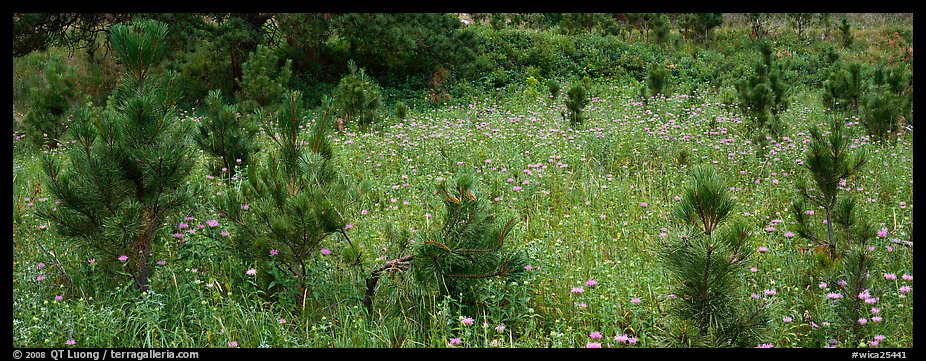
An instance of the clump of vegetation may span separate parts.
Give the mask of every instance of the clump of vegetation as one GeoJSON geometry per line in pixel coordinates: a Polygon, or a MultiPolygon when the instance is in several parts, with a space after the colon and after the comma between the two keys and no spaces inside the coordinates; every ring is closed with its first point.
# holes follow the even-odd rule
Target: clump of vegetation
{"type": "Polygon", "coordinates": [[[649,95],[653,96],[664,93],[667,88],[671,74],[665,66],[655,65],[650,67],[647,78],[647,87],[649,91],[649,95]]]}

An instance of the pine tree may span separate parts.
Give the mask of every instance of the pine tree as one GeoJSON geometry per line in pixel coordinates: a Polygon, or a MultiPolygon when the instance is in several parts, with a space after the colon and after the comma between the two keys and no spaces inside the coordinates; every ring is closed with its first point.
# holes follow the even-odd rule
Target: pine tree
{"type": "Polygon", "coordinates": [[[659,94],[663,94],[667,87],[671,73],[665,66],[655,65],[650,67],[647,77],[647,88],[649,92],[649,96],[654,96],[659,94]]]}
{"type": "Polygon", "coordinates": [[[740,107],[745,113],[750,115],[753,121],[753,129],[761,132],[766,131],[776,135],[781,131],[778,114],[787,109],[788,105],[786,98],[787,87],[781,79],[780,70],[775,58],[771,43],[767,41],[762,41],[759,47],[761,58],[755,64],[755,72],[738,82],[736,86],[739,93],[740,107]]]}
{"type": "Polygon", "coordinates": [[[837,313],[843,326],[840,331],[850,333],[850,337],[861,340],[861,326],[857,321],[867,313],[864,295],[869,287],[869,274],[874,266],[875,258],[865,244],[877,234],[874,228],[857,208],[855,200],[847,193],[839,191],[859,174],[865,162],[865,153],[850,153],[848,136],[844,134],[844,127],[835,120],[831,120],[829,134],[823,134],[815,127],[811,129],[812,142],[804,160],[805,167],[809,170],[810,185],[806,180],[799,181],[797,188],[801,199],[792,204],[792,212],[797,222],[797,231],[800,236],[813,242],[816,256],[830,263],[842,265],[837,275],[842,282],[834,282],[845,296],[837,302],[837,313]],[[816,213],[807,205],[807,201],[824,212],[826,231],[819,231],[816,213]]]}
{"type": "Polygon", "coordinates": [[[756,345],[767,322],[767,316],[762,308],[747,301],[742,285],[742,278],[746,272],[746,263],[751,252],[746,247],[750,232],[743,222],[725,223],[734,207],[734,203],[727,191],[727,187],[711,168],[695,167],[691,172],[691,184],[685,189],[683,198],[672,214],[677,219],[684,223],[686,231],[680,237],[668,237],[660,243],[659,258],[671,272],[677,300],[670,310],[674,318],[673,331],[667,338],[669,345],[720,347],[750,347],[756,345]]]}
{"type": "MultiPolygon", "coordinates": [[[[241,110],[246,113],[250,113],[259,108],[267,108],[277,105],[279,100],[288,93],[288,84],[292,75],[292,61],[288,59],[279,66],[279,57],[268,47],[259,45],[255,51],[249,54],[248,59],[242,65],[242,76],[239,82],[240,89],[239,100],[241,110]]],[[[274,109],[264,109],[270,111],[274,109]]]]}
{"type": "Polygon", "coordinates": [[[26,133],[34,144],[52,149],[57,148],[62,141],[61,137],[64,135],[69,123],[68,116],[74,107],[78,97],[75,89],[77,81],[76,72],[73,67],[69,66],[58,56],[51,56],[44,65],[41,78],[31,90],[32,104],[23,121],[26,126],[26,133]]]}
{"type": "Polygon", "coordinates": [[[445,180],[437,186],[437,192],[443,199],[445,210],[442,225],[439,229],[422,234],[412,246],[409,254],[389,261],[372,271],[366,282],[367,290],[364,302],[371,311],[377,284],[386,271],[403,271],[410,270],[417,286],[429,291],[434,291],[441,295],[455,297],[462,294],[465,302],[472,303],[476,297],[474,293],[481,282],[495,278],[514,279],[524,272],[525,258],[506,244],[506,239],[514,224],[514,218],[502,223],[498,221],[498,213],[476,193],[474,177],[470,174],[460,174],[450,186],[445,180]]]}
{"type": "Polygon", "coordinates": [[[797,222],[799,235],[814,242],[816,246],[822,246],[828,249],[830,258],[834,259],[838,256],[840,234],[844,236],[845,245],[856,243],[865,240],[872,234],[863,223],[856,219],[854,200],[847,196],[840,197],[840,189],[848,181],[858,175],[866,161],[864,153],[850,153],[848,135],[844,134],[845,128],[834,119],[830,123],[830,131],[824,135],[816,126],[810,130],[811,144],[803,162],[812,183],[802,179],[797,183],[797,191],[802,198],[792,204],[792,212],[797,222]],[[816,213],[806,205],[808,201],[815,207],[824,211],[826,230],[825,237],[815,229],[813,217],[807,217],[816,213]],[[843,226],[843,232],[837,233],[833,228],[837,225],[843,226]]]}
{"type": "Polygon", "coordinates": [[[349,73],[342,78],[334,92],[340,115],[343,117],[345,125],[355,120],[363,130],[370,125],[378,121],[381,104],[381,90],[374,80],[368,77],[364,69],[358,69],[355,62],[351,61],[348,63],[349,73]]]}
{"type": "Polygon", "coordinates": [[[570,125],[575,126],[582,124],[584,120],[583,112],[584,108],[589,102],[586,89],[582,84],[576,83],[569,88],[567,92],[566,106],[569,111],[569,115],[570,125]]]}
{"type": "Polygon", "coordinates": [[[206,100],[207,112],[194,138],[198,146],[208,154],[218,159],[218,168],[223,168],[227,171],[226,175],[230,178],[236,174],[239,168],[247,166],[251,157],[258,149],[254,140],[257,128],[250,116],[242,116],[238,111],[237,105],[224,103],[220,90],[212,90],[206,100]]]}
{"type": "Polygon", "coordinates": [[[847,48],[851,47],[854,40],[851,30],[851,26],[847,18],[843,16],[840,23],[839,27],[841,38],[842,45],[847,48]]]}
{"type": "Polygon", "coordinates": [[[171,76],[158,73],[158,64],[167,50],[164,40],[168,25],[152,20],[138,20],[128,25],[115,25],[110,28],[110,39],[114,50],[125,67],[126,73],[109,99],[107,108],[102,116],[83,108],[75,116],[70,132],[76,143],[65,150],[68,163],[65,167],[52,157],[46,157],[47,188],[61,202],[55,208],[42,210],[41,214],[55,224],[58,233],[93,251],[107,269],[123,267],[116,261],[119,256],[126,256],[125,265],[133,274],[137,286],[143,292],[147,290],[148,274],[148,258],[154,246],[162,239],[159,233],[166,219],[187,202],[189,193],[186,182],[195,162],[186,141],[191,123],[181,122],[175,112],[175,95],[171,87],[171,76]]]}
{"type": "Polygon", "coordinates": [[[333,111],[330,99],[325,99],[322,113],[305,139],[301,125],[305,124],[302,94],[296,90],[284,96],[280,111],[271,116],[257,115],[262,127],[268,135],[272,144],[266,155],[253,160],[239,190],[236,186],[229,189],[217,205],[221,214],[235,224],[237,231],[231,238],[231,242],[241,259],[263,265],[271,260],[270,250],[277,250],[273,264],[276,270],[261,270],[265,276],[274,271],[295,282],[296,289],[289,292],[300,297],[307,293],[316,276],[310,268],[309,262],[319,253],[322,241],[333,233],[340,233],[348,240],[344,220],[339,209],[343,207],[349,187],[336,170],[333,151],[328,136],[333,125],[333,111]]]}

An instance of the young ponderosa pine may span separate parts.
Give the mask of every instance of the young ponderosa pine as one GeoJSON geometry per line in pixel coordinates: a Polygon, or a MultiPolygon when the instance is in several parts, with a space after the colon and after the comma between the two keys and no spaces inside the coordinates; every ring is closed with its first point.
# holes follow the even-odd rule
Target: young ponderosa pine
{"type": "Polygon", "coordinates": [[[837,312],[844,327],[840,330],[851,333],[849,337],[859,340],[863,339],[861,324],[857,321],[867,314],[866,301],[869,273],[873,268],[875,259],[864,243],[876,236],[875,228],[864,218],[849,194],[839,191],[858,174],[865,163],[865,153],[850,153],[848,136],[844,134],[844,127],[832,119],[829,134],[823,134],[815,127],[811,129],[812,142],[804,160],[805,167],[809,170],[811,182],[799,181],[797,188],[801,199],[792,204],[792,213],[796,220],[797,231],[800,236],[812,241],[815,251],[813,256],[826,260],[831,264],[836,260],[841,260],[841,271],[835,275],[841,282],[832,282],[845,297],[838,300],[837,312]],[[818,231],[819,222],[812,208],[824,211],[826,232],[818,231]],[[808,207],[807,200],[815,207],[808,207]],[[816,251],[822,249],[830,252],[816,251]]]}
{"type": "Polygon", "coordinates": [[[751,116],[754,129],[760,131],[768,131],[775,135],[781,131],[778,120],[778,114],[787,109],[788,105],[785,98],[787,89],[786,85],[781,81],[780,70],[776,61],[771,43],[767,41],[763,41],[760,46],[761,59],[755,63],[755,73],[739,82],[737,88],[739,93],[740,105],[743,111],[751,116]]]}
{"type": "Polygon", "coordinates": [[[32,142],[36,145],[54,149],[62,142],[61,138],[65,133],[69,122],[68,116],[78,98],[74,88],[77,82],[75,70],[67,65],[64,60],[57,56],[51,56],[44,65],[42,75],[31,90],[32,104],[24,120],[26,127],[26,133],[32,142]]]}
{"type": "Polygon", "coordinates": [[[562,86],[557,80],[553,79],[547,79],[545,84],[550,95],[550,99],[549,104],[552,106],[556,101],[561,90],[562,86]]]}
{"type": "Polygon", "coordinates": [[[745,245],[750,233],[742,222],[728,224],[724,222],[733,211],[734,204],[727,192],[727,188],[711,168],[695,167],[691,172],[692,183],[685,189],[682,200],[673,212],[673,216],[684,223],[687,230],[681,237],[667,237],[661,244],[660,258],[671,273],[677,299],[670,311],[675,318],[673,330],[667,339],[669,344],[677,346],[716,347],[751,347],[757,344],[767,322],[767,316],[763,308],[754,304],[743,290],[741,279],[746,272],[746,262],[753,251],[745,245]]]}
{"type": "Polygon", "coordinates": [[[257,149],[254,139],[257,128],[250,116],[242,116],[238,111],[237,104],[225,104],[220,90],[212,90],[206,100],[207,112],[200,125],[199,131],[194,138],[198,146],[208,154],[218,159],[217,168],[224,168],[227,172],[219,172],[227,178],[235,175],[241,167],[248,165],[250,159],[257,149]]]}
{"type": "Polygon", "coordinates": [[[306,124],[301,93],[294,91],[285,96],[279,112],[269,119],[259,115],[259,119],[272,144],[266,155],[253,160],[239,190],[232,186],[219,201],[219,211],[236,225],[237,233],[230,238],[241,259],[261,265],[272,263],[277,270],[259,270],[265,276],[273,272],[295,281],[294,288],[286,291],[300,298],[314,290],[308,289],[316,277],[309,262],[319,254],[321,241],[333,233],[341,233],[346,239],[345,222],[339,210],[349,189],[335,169],[331,144],[327,137],[333,125],[333,113],[330,100],[325,99],[323,112],[306,136],[301,126],[306,124]],[[271,256],[271,250],[275,250],[279,253],[271,256]]]}
{"type": "Polygon", "coordinates": [[[582,84],[576,83],[569,88],[567,92],[566,106],[569,111],[569,118],[570,124],[574,126],[582,124],[584,120],[583,112],[584,108],[589,102],[586,89],[582,84]]]}
{"type": "Polygon", "coordinates": [[[519,276],[524,270],[525,258],[506,245],[505,241],[514,224],[514,218],[501,223],[497,219],[496,212],[475,193],[473,175],[461,174],[451,186],[442,181],[436,189],[443,198],[445,209],[443,224],[440,228],[420,235],[412,246],[410,254],[391,260],[372,271],[366,282],[367,292],[364,301],[368,310],[372,311],[373,300],[380,277],[387,272],[411,270],[415,284],[424,290],[436,292],[441,295],[455,297],[462,294],[465,302],[474,302],[475,291],[480,282],[494,278],[511,278],[519,276]]]}
{"type": "Polygon", "coordinates": [[[665,66],[659,65],[650,66],[647,77],[647,88],[649,92],[649,96],[654,96],[659,94],[663,94],[667,87],[671,73],[665,66]]]}
{"type": "Polygon", "coordinates": [[[348,124],[355,120],[361,128],[364,129],[379,120],[379,113],[381,105],[381,90],[374,80],[368,77],[364,69],[358,69],[354,62],[350,61],[348,65],[350,72],[342,78],[334,92],[338,107],[339,114],[343,117],[344,124],[348,124]]]}
{"type": "Polygon", "coordinates": [[[879,64],[871,69],[871,80],[868,91],[868,95],[863,98],[864,109],[861,115],[863,123],[868,133],[882,139],[886,139],[891,135],[897,135],[906,121],[912,121],[912,96],[913,92],[912,79],[912,72],[905,64],[890,66],[879,64]]]}
{"type": "Polygon", "coordinates": [[[864,153],[850,152],[848,135],[844,134],[845,128],[833,119],[830,123],[830,131],[824,135],[816,126],[810,130],[811,140],[810,147],[803,162],[809,173],[810,182],[800,178],[796,187],[801,199],[792,204],[792,212],[797,222],[797,231],[799,235],[814,242],[813,246],[827,247],[830,258],[835,259],[841,249],[839,240],[843,238],[846,245],[866,240],[871,235],[862,222],[854,221],[854,201],[848,196],[840,198],[840,188],[859,173],[866,160],[864,153]],[[820,234],[817,230],[813,207],[823,211],[826,227],[826,234],[820,234]],[[833,227],[838,225],[843,227],[843,232],[836,232],[833,227]],[[813,208],[809,207],[805,202],[810,202],[813,208]]]}
{"type": "Polygon", "coordinates": [[[46,157],[47,188],[60,202],[55,209],[44,209],[41,214],[58,226],[53,228],[62,235],[79,242],[80,246],[92,249],[100,263],[108,269],[120,269],[123,263],[134,273],[135,283],[141,291],[146,291],[148,280],[148,257],[153,245],[163,238],[158,231],[166,219],[189,199],[186,182],[194,164],[193,153],[186,145],[190,122],[181,122],[174,112],[175,96],[171,88],[170,77],[158,74],[158,65],[167,48],[163,40],[167,31],[167,25],[153,20],[140,20],[124,25],[115,25],[110,28],[110,40],[127,73],[121,78],[119,87],[111,95],[105,112],[100,118],[85,108],[76,114],[70,131],[76,144],[68,146],[66,155],[68,162],[64,167],[52,157],[46,157]]]}
{"type": "Polygon", "coordinates": [[[265,108],[264,111],[271,111],[270,107],[278,105],[279,100],[288,94],[288,86],[292,73],[292,60],[287,59],[280,67],[278,55],[274,54],[272,49],[259,45],[256,50],[249,55],[247,60],[242,65],[242,77],[239,84],[241,90],[239,102],[239,106],[244,113],[251,113],[258,109],[265,108]]]}

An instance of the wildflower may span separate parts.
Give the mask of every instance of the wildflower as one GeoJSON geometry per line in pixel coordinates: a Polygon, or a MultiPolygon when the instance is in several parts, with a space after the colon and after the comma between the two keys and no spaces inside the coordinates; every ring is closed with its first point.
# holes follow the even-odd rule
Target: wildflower
{"type": "Polygon", "coordinates": [[[871,318],[872,322],[880,322],[882,321],[882,317],[878,316],[875,316],[871,318]]]}
{"type": "Polygon", "coordinates": [[[659,238],[660,237],[664,238],[668,236],[668,234],[664,232],[662,232],[659,234],[659,238]]]}
{"type": "Polygon", "coordinates": [[[637,304],[641,303],[641,299],[636,297],[632,298],[630,302],[633,304],[637,304]]]}
{"type": "Polygon", "coordinates": [[[279,254],[279,251],[276,249],[271,249],[269,252],[270,256],[274,256],[279,254]]]}
{"type": "Polygon", "coordinates": [[[601,338],[602,336],[602,334],[598,331],[594,331],[589,334],[589,337],[596,340],[601,338]]]}
{"type": "Polygon", "coordinates": [[[808,215],[814,215],[814,211],[812,210],[806,210],[804,213],[808,215]]]}
{"type": "Polygon", "coordinates": [[[786,231],[788,232],[785,232],[784,237],[789,238],[790,238],[794,237],[794,233],[790,231],[786,231]]]}
{"type": "Polygon", "coordinates": [[[37,266],[37,268],[41,269],[45,268],[46,265],[43,263],[39,263],[37,266]]]}
{"type": "Polygon", "coordinates": [[[164,260],[158,260],[156,263],[161,266],[166,265],[166,261],[164,260]]]}
{"type": "Polygon", "coordinates": [[[906,202],[901,201],[899,204],[899,205],[901,209],[905,209],[906,207],[906,202]]]}
{"type": "Polygon", "coordinates": [[[752,293],[751,296],[751,297],[755,299],[759,299],[761,297],[760,295],[756,293],[752,293]]]}
{"type": "Polygon", "coordinates": [[[279,318],[281,319],[278,319],[278,323],[283,324],[287,323],[285,322],[287,321],[283,318],[279,318]]]}
{"type": "Polygon", "coordinates": [[[489,346],[494,347],[502,346],[501,345],[501,341],[497,339],[493,339],[489,344],[489,346]]]}
{"type": "Polygon", "coordinates": [[[578,307],[583,309],[587,308],[587,304],[584,302],[580,302],[578,305],[578,307]]]}
{"type": "Polygon", "coordinates": [[[892,273],[885,273],[884,276],[885,279],[888,280],[894,280],[896,279],[896,275],[892,273]]]}
{"type": "Polygon", "coordinates": [[[765,291],[764,289],[764,294],[768,296],[777,294],[775,289],[766,289],[765,291]]]}
{"type": "Polygon", "coordinates": [[[328,249],[326,248],[322,248],[320,252],[325,255],[330,255],[331,253],[332,252],[328,249]]]}
{"type": "Polygon", "coordinates": [[[632,336],[628,338],[628,343],[631,344],[635,344],[639,341],[638,340],[636,337],[632,336]]]}
{"type": "Polygon", "coordinates": [[[763,229],[768,232],[772,232],[775,231],[775,228],[771,226],[769,226],[763,229]]]}
{"type": "Polygon", "coordinates": [[[822,283],[819,283],[818,287],[822,289],[827,288],[828,286],[828,284],[824,282],[820,282],[822,283]]]}
{"type": "Polygon", "coordinates": [[[844,298],[842,297],[844,296],[839,293],[833,292],[831,292],[827,294],[827,297],[830,299],[839,299],[844,298]]]}
{"type": "Polygon", "coordinates": [[[910,281],[914,280],[912,275],[904,274],[901,276],[903,280],[910,281]]]}
{"type": "Polygon", "coordinates": [[[184,229],[189,227],[190,226],[186,223],[181,223],[177,225],[179,229],[184,229]]]}
{"type": "Polygon", "coordinates": [[[868,321],[867,319],[863,317],[858,319],[858,323],[863,325],[867,323],[868,321]]]}
{"type": "Polygon", "coordinates": [[[252,268],[250,270],[249,268],[246,272],[247,275],[256,275],[257,272],[256,269],[252,268]]]}
{"type": "Polygon", "coordinates": [[[511,189],[513,189],[513,191],[520,191],[522,188],[519,186],[515,186],[511,189]]]}
{"type": "Polygon", "coordinates": [[[223,237],[228,237],[229,235],[230,234],[226,231],[222,231],[221,233],[220,231],[220,235],[223,237]]]}
{"type": "Polygon", "coordinates": [[[216,220],[207,220],[206,223],[208,226],[213,228],[219,226],[219,222],[216,220]]]}
{"type": "Polygon", "coordinates": [[[885,336],[881,335],[876,335],[875,337],[874,335],[874,340],[881,341],[883,341],[885,338],[885,336]]]}
{"type": "Polygon", "coordinates": [[[70,339],[66,341],[66,345],[75,345],[76,343],[76,341],[72,339],[70,339]]]}
{"type": "Polygon", "coordinates": [[[350,229],[354,228],[354,225],[352,224],[346,224],[344,228],[346,229],[350,229]]]}
{"type": "Polygon", "coordinates": [[[837,284],[841,287],[845,287],[847,284],[848,283],[844,280],[841,280],[837,281],[837,284]]]}
{"type": "Polygon", "coordinates": [[[646,207],[648,206],[647,202],[643,202],[639,205],[642,207],[646,207]]]}
{"type": "Polygon", "coordinates": [[[238,342],[236,341],[230,341],[228,344],[229,347],[233,348],[237,348],[238,346],[238,342]]]}
{"type": "Polygon", "coordinates": [[[247,210],[249,209],[249,205],[247,204],[243,204],[239,207],[243,210],[247,210]]]}
{"type": "Polygon", "coordinates": [[[758,272],[758,269],[755,267],[751,267],[750,270],[750,272],[754,273],[758,272]]]}
{"type": "Polygon", "coordinates": [[[583,293],[584,291],[585,290],[581,287],[574,287],[571,289],[571,293],[583,293]]]}
{"type": "Polygon", "coordinates": [[[899,292],[903,293],[907,293],[911,291],[913,289],[909,286],[908,286],[904,285],[906,286],[902,286],[899,288],[899,292]]]}
{"type": "Polygon", "coordinates": [[[56,301],[61,301],[63,300],[63,296],[61,295],[56,295],[55,298],[56,301]]]}
{"type": "Polygon", "coordinates": [[[755,347],[757,348],[773,348],[774,346],[770,343],[766,343],[764,344],[762,344],[755,347]]]}
{"type": "Polygon", "coordinates": [[[530,271],[534,268],[529,264],[524,267],[526,269],[524,270],[530,271]]]}
{"type": "Polygon", "coordinates": [[[503,332],[505,330],[506,326],[503,324],[501,324],[497,326],[496,325],[495,330],[498,332],[503,332]]]}
{"type": "Polygon", "coordinates": [[[589,342],[588,344],[587,342],[586,348],[601,348],[601,343],[593,342],[589,342]]]}
{"type": "Polygon", "coordinates": [[[886,237],[887,233],[887,229],[888,228],[884,227],[877,232],[877,236],[882,238],[886,237]]]}
{"type": "Polygon", "coordinates": [[[466,317],[462,319],[461,318],[461,323],[465,325],[473,325],[474,323],[474,319],[470,317],[466,317]]]}
{"type": "Polygon", "coordinates": [[[758,248],[758,252],[760,253],[764,253],[768,251],[768,248],[764,246],[762,246],[758,248]]]}
{"type": "Polygon", "coordinates": [[[783,322],[788,323],[792,322],[793,320],[793,318],[789,316],[787,316],[783,318],[783,322]]]}
{"type": "Polygon", "coordinates": [[[873,340],[869,342],[870,346],[875,347],[879,345],[879,341],[877,340],[873,340]]]}
{"type": "Polygon", "coordinates": [[[175,233],[170,235],[173,237],[182,239],[185,236],[181,233],[175,233]]]}
{"type": "Polygon", "coordinates": [[[615,336],[615,341],[619,343],[626,343],[629,341],[629,337],[627,335],[619,334],[615,336]]]}
{"type": "Polygon", "coordinates": [[[96,262],[95,258],[92,258],[87,261],[87,262],[92,265],[94,265],[96,262]]]}
{"type": "Polygon", "coordinates": [[[118,257],[118,260],[122,262],[123,262],[127,261],[128,257],[129,256],[123,255],[122,255],[118,257]]]}
{"type": "Polygon", "coordinates": [[[462,343],[462,340],[459,338],[451,338],[449,342],[450,345],[453,346],[458,345],[462,343]]]}
{"type": "Polygon", "coordinates": [[[364,215],[368,214],[369,211],[367,209],[363,209],[362,211],[361,209],[361,214],[364,215]]]}
{"type": "Polygon", "coordinates": [[[590,279],[585,282],[586,286],[592,287],[598,285],[598,282],[594,279],[590,279]]]}

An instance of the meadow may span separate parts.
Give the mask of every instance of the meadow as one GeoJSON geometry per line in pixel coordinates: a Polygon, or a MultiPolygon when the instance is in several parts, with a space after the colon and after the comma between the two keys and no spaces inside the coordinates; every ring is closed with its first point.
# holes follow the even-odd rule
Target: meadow
{"type": "MultiPolygon", "coordinates": [[[[275,297],[255,274],[271,271],[272,264],[238,257],[228,242],[241,231],[217,209],[225,194],[242,188],[248,173],[244,168],[231,179],[213,171],[210,157],[189,142],[195,165],[185,184],[194,190],[185,209],[170,216],[155,234],[148,290],[140,293],[126,268],[121,283],[102,270],[103,257],[55,232],[55,226],[35,210],[57,201],[47,189],[43,164],[46,157],[63,158],[64,150],[44,150],[29,144],[22,132],[13,132],[13,333],[13,347],[248,347],[291,348],[333,347],[492,348],[675,347],[672,308],[678,302],[676,281],[659,258],[660,242],[691,232],[671,215],[684,194],[692,168],[705,165],[717,171],[735,204],[729,218],[748,224],[746,271],[739,275],[738,301],[753,304],[768,316],[755,347],[913,347],[913,249],[899,240],[913,240],[913,133],[905,130],[892,141],[869,136],[859,117],[825,107],[822,90],[806,86],[793,89],[788,108],[779,114],[781,133],[757,144],[748,115],[727,100],[723,88],[704,86],[641,98],[642,81],[621,77],[586,80],[590,100],[583,112],[585,120],[577,127],[566,120],[565,94],[553,99],[536,81],[511,85],[502,94],[479,94],[435,107],[411,107],[404,119],[391,115],[368,131],[352,127],[329,134],[335,168],[353,188],[341,212],[349,239],[334,233],[320,241],[321,251],[307,259],[311,279],[301,298],[275,297]],[[400,271],[381,278],[371,312],[364,307],[365,281],[373,270],[398,257],[403,229],[410,248],[441,226],[446,207],[435,186],[465,173],[475,177],[475,196],[514,223],[505,245],[519,250],[526,261],[521,277],[492,279],[478,284],[475,299],[420,290],[400,271]],[[868,159],[858,177],[840,185],[841,194],[857,200],[857,209],[879,232],[864,243],[875,261],[869,271],[867,306],[858,332],[847,333],[838,313],[839,297],[852,298],[836,284],[842,280],[838,262],[826,261],[810,241],[799,236],[791,206],[797,199],[797,179],[811,177],[805,163],[813,127],[827,130],[831,120],[845,127],[852,152],[865,152],[868,159]]],[[[197,126],[204,122],[202,112],[192,108],[178,112],[175,120],[197,126]]],[[[309,108],[299,129],[310,129],[322,115],[309,108]]],[[[254,138],[260,149],[273,146],[263,130],[254,138]]]]}

